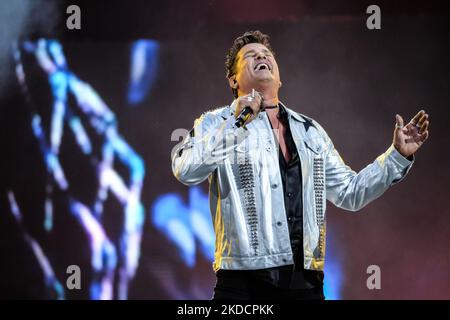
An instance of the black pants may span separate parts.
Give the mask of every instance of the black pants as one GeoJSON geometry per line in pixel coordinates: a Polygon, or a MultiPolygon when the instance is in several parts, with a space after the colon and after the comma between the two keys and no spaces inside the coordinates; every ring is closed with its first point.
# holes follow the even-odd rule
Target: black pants
{"type": "Polygon", "coordinates": [[[323,287],[319,286],[311,289],[290,289],[280,288],[258,278],[250,276],[239,276],[237,277],[218,277],[214,291],[213,300],[262,300],[266,299],[275,300],[324,300],[323,287]]]}

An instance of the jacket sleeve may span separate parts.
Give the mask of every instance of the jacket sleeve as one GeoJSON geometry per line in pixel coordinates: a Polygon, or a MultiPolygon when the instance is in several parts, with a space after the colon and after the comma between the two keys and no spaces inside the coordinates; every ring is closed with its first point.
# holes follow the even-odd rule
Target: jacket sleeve
{"type": "Polygon", "coordinates": [[[177,180],[186,185],[194,185],[203,182],[233,151],[249,134],[249,130],[244,127],[237,128],[234,126],[235,120],[233,115],[226,119],[209,111],[195,120],[193,129],[184,138],[172,151],[172,171],[177,180]]]}
{"type": "Polygon", "coordinates": [[[392,144],[387,151],[377,157],[376,160],[357,173],[347,166],[329,138],[328,139],[330,147],[325,160],[325,169],[326,191],[327,199],[340,208],[352,211],[356,211],[361,209],[372,201],[379,197],[391,186],[403,180],[410,169],[415,159],[413,155],[411,161],[401,155],[392,144]]]}

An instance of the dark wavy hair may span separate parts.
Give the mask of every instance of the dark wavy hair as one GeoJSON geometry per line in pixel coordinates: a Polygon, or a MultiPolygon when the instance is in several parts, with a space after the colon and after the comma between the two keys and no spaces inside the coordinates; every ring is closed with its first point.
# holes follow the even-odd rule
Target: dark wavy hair
{"type": "MultiPolygon", "coordinates": [[[[226,76],[228,78],[236,74],[236,59],[237,55],[241,48],[250,43],[259,43],[267,47],[275,57],[275,54],[271,46],[270,41],[270,37],[266,34],[264,34],[258,30],[254,31],[248,31],[234,40],[233,44],[229,50],[226,56],[225,62],[226,76]]],[[[238,94],[237,89],[232,88],[232,91],[235,98],[237,98],[238,94]]]]}

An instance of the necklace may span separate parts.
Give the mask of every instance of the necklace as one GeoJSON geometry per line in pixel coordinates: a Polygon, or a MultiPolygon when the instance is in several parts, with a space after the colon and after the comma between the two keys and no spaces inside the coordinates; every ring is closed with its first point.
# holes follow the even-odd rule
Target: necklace
{"type": "MultiPolygon", "coordinates": [[[[276,116],[277,120],[278,118],[278,123],[277,128],[274,129],[272,125],[272,122],[270,120],[270,116],[269,119],[270,123],[273,130],[278,130],[280,125],[280,110],[278,110],[278,112],[276,116]]],[[[268,106],[264,107],[263,111],[266,111],[268,109],[274,109],[279,108],[279,105],[278,104],[273,106],[268,106]]]]}

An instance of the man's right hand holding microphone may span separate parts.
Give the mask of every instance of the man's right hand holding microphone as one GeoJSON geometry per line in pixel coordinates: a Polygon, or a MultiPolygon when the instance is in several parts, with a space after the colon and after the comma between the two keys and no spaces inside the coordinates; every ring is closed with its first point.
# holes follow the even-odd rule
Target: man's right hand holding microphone
{"type": "Polygon", "coordinates": [[[236,119],[235,125],[238,127],[244,126],[251,122],[258,114],[261,110],[262,101],[263,99],[261,94],[253,89],[252,88],[252,93],[238,97],[237,100],[236,109],[234,115],[236,119]]]}

